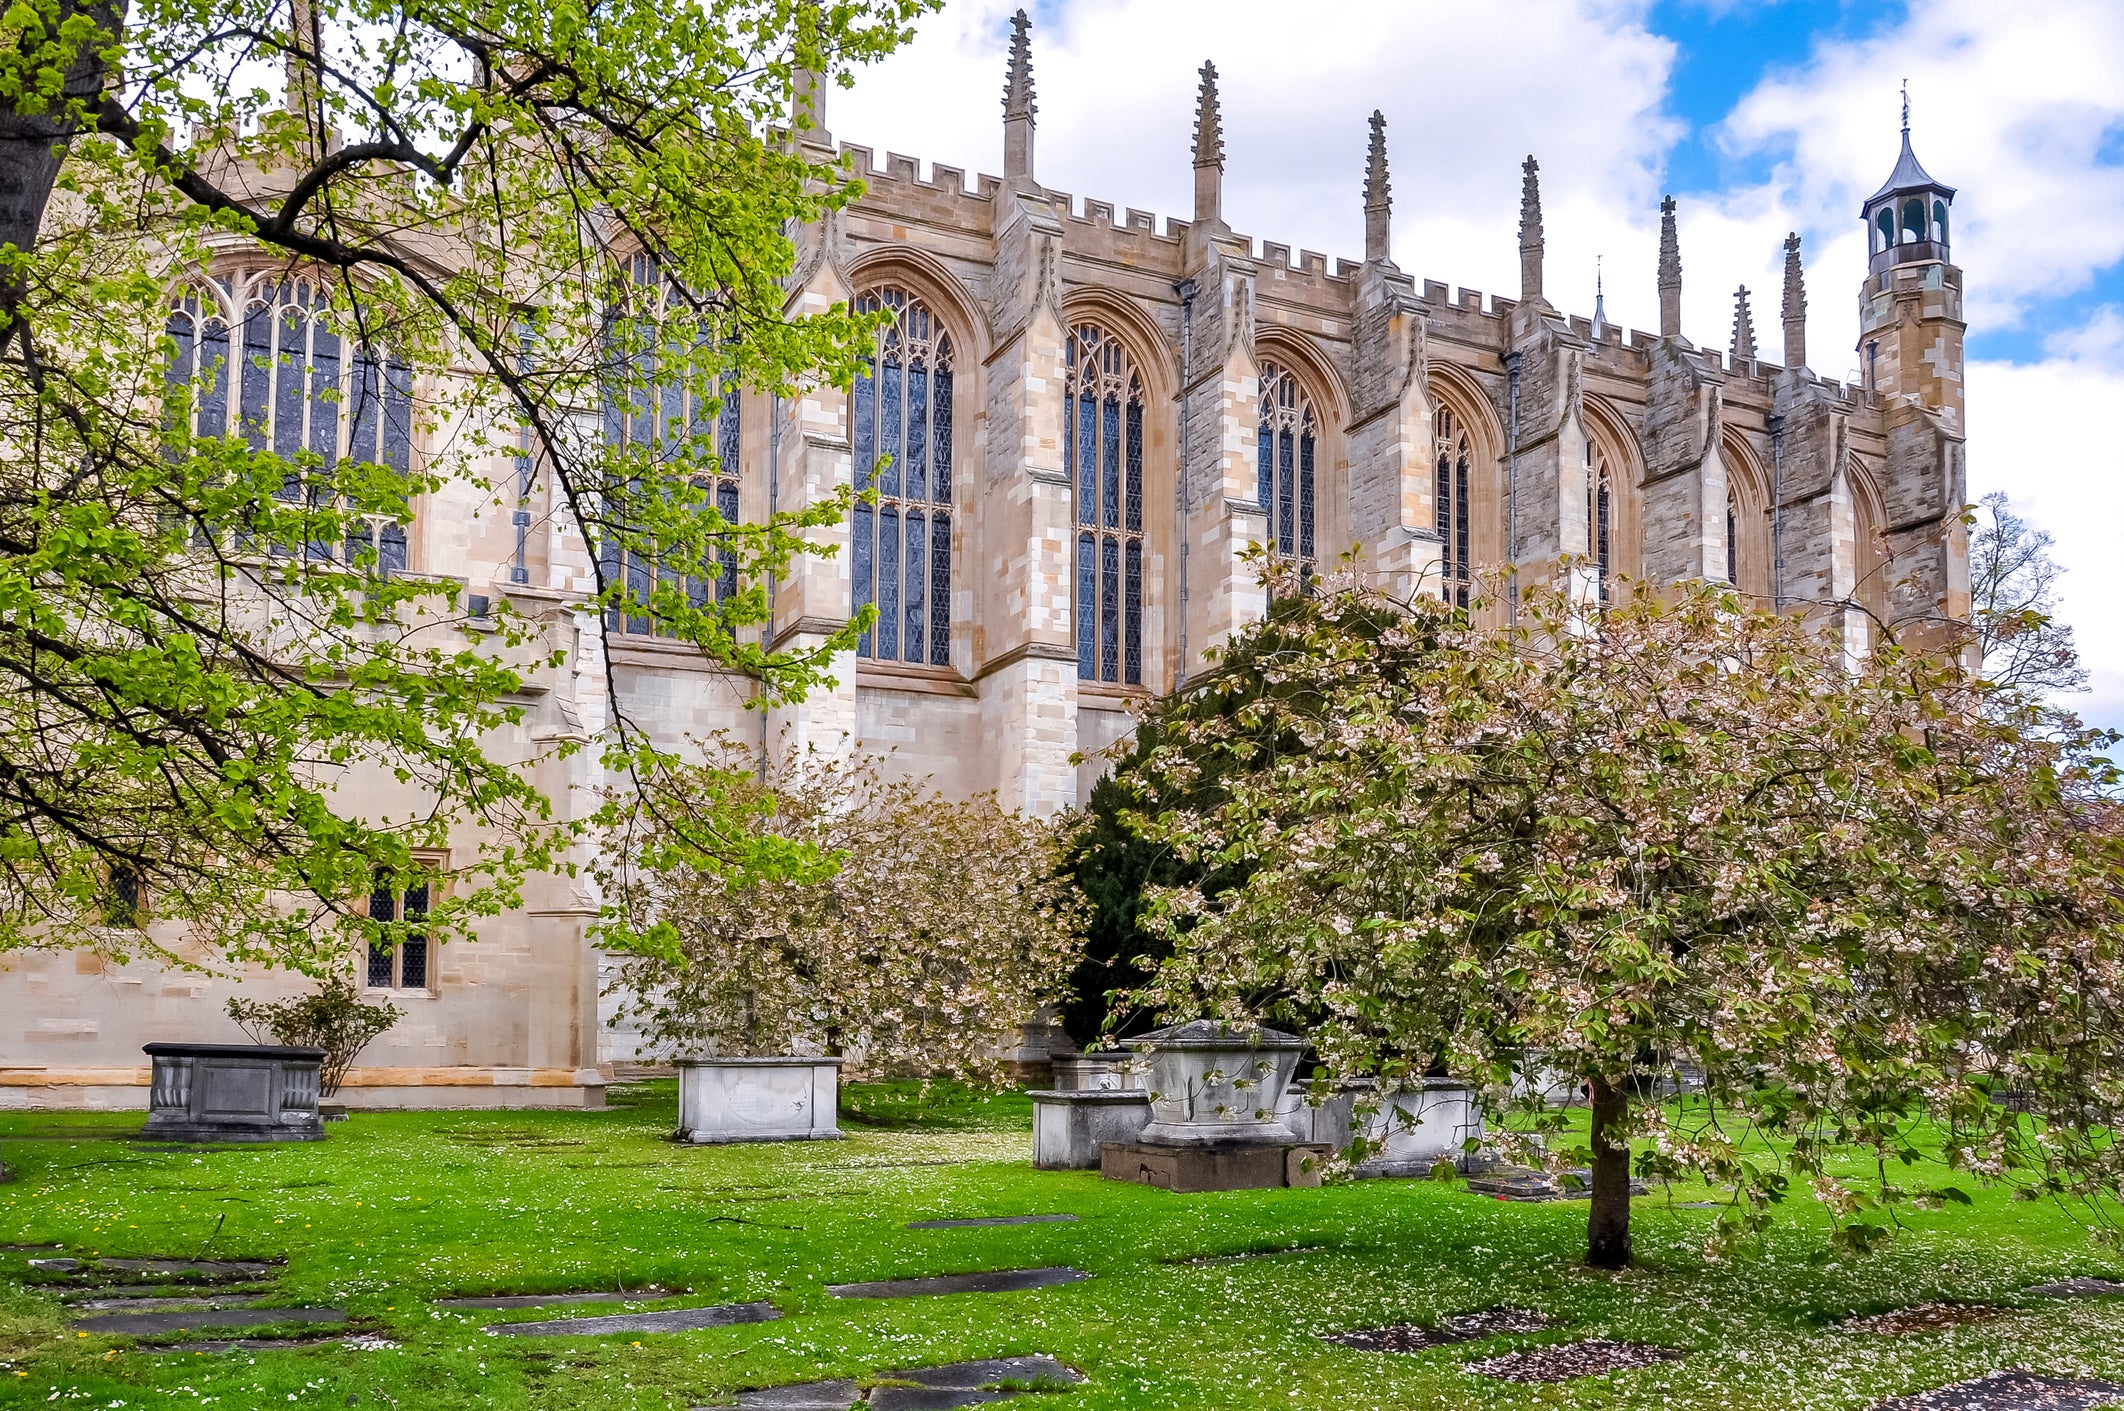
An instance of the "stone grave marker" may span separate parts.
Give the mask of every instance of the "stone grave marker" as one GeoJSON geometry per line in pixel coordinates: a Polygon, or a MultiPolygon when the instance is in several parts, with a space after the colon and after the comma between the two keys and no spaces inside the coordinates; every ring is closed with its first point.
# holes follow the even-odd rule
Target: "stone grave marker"
{"type": "Polygon", "coordinates": [[[1025,1291],[1070,1283],[1090,1278],[1090,1274],[1065,1266],[1049,1266],[1040,1268],[978,1272],[949,1275],[829,1285],[828,1292],[836,1298],[889,1298],[939,1296],[963,1293],[995,1293],[1025,1291]]]}
{"type": "Polygon", "coordinates": [[[1657,1365],[1681,1359],[1686,1355],[1682,1350],[1646,1344],[1597,1339],[1532,1348],[1466,1364],[1469,1372],[1495,1379],[1531,1383],[1549,1383],[1657,1365]]]}
{"type": "Polygon", "coordinates": [[[2018,1370],[1996,1370],[1984,1376],[1913,1395],[1895,1397],[1875,1404],[1869,1411],[2087,1411],[2124,1403],[2124,1385],[2097,1380],[2059,1377],[2018,1370]]]}
{"type": "Polygon", "coordinates": [[[2080,1276],[2029,1287],[2022,1291],[2028,1295],[2057,1298],[2074,1298],[2124,1296],[2124,1283],[2100,1277],[2080,1276]]]}
{"type": "Polygon", "coordinates": [[[1544,1314],[1529,1310],[1502,1307],[1447,1316],[1431,1326],[1404,1324],[1321,1335],[1324,1340],[1362,1351],[1390,1353],[1411,1353],[1442,1346],[1512,1334],[1524,1334],[1548,1331],[1557,1325],[1544,1314]]]}
{"type": "Polygon", "coordinates": [[[344,1323],[348,1316],[344,1309],[324,1307],[251,1307],[196,1310],[109,1313],[73,1319],[68,1325],[73,1329],[92,1333],[143,1336],[218,1328],[254,1328],[286,1323],[344,1323]]]}
{"type": "Polygon", "coordinates": [[[1051,1356],[1036,1355],[972,1361],[936,1367],[885,1371],[868,1380],[870,1386],[853,1379],[839,1379],[740,1392],[734,1401],[694,1411],[847,1411],[855,1405],[874,1411],[942,1411],[1006,1401],[1081,1384],[1083,1376],[1051,1356]]]}
{"type": "Polygon", "coordinates": [[[637,1313],[542,1320],[488,1325],[484,1330],[490,1334],[512,1336],[589,1336],[628,1333],[671,1333],[778,1320],[782,1313],[770,1302],[755,1302],[637,1313]]]}

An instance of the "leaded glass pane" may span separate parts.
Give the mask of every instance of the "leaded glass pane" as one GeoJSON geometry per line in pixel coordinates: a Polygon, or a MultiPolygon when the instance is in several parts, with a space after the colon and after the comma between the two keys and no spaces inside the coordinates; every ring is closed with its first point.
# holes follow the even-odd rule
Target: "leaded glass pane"
{"type": "Polygon", "coordinates": [[[873,488],[880,502],[874,514],[859,505],[852,524],[856,606],[875,601],[881,616],[876,628],[859,642],[858,654],[880,659],[944,665],[949,663],[949,516],[916,508],[950,501],[951,351],[950,339],[925,306],[902,290],[887,286],[857,299],[857,312],[893,311],[894,320],[881,331],[867,367],[858,377],[851,406],[858,489],[873,488]]]}
{"type": "Polygon", "coordinates": [[[1080,679],[1142,684],[1141,618],[1144,589],[1144,411],[1142,385],[1122,344],[1096,323],[1072,327],[1067,346],[1068,396],[1065,405],[1065,464],[1071,475],[1075,499],[1074,520],[1081,528],[1075,565],[1075,605],[1080,679]]]}
{"type": "Polygon", "coordinates": [[[1313,481],[1314,416],[1310,400],[1291,371],[1273,362],[1262,363],[1257,438],[1257,482],[1260,499],[1267,516],[1271,546],[1278,555],[1295,559],[1309,571],[1314,550],[1315,491],[1313,481]]]}

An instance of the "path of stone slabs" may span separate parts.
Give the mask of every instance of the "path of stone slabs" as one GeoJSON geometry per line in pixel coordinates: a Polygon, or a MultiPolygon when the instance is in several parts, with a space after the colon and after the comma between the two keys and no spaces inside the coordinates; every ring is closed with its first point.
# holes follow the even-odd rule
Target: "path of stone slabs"
{"type": "Polygon", "coordinates": [[[29,1260],[36,1283],[54,1289],[74,1314],[68,1326],[80,1333],[128,1335],[145,1340],[149,1351],[220,1351],[232,1346],[273,1346],[299,1341],[317,1341],[319,1328],[343,1329],[350,1319],[344,1308],[276,1305],[270,1301],[283,1261],[164,1258],[85,1258],[57,1256],[29,1260]],[[236,1342],[172,1343],[166,1339],[212,1330],[245,1332],[236,1342]]]}

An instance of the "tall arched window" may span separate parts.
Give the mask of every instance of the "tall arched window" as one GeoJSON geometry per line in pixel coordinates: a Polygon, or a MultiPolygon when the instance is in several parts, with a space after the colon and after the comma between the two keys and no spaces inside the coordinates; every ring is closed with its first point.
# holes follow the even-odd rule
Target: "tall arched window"
{"type": "Polygon", "coordinates": [[[1729,488],[1726,501],[1726,577],[1729,584],[1738,586],[1738,568],[1739,562],[1738,541],[1739,519],[1734,493],[1729,488]]]}
{"type": "MultiPolygon", "coordinates": [[[[308,452],[327,474],[343,460],[379,464],[402,475],[410,473],[412,436],[412,372],[406,362],[344,333],[323,292],[309,280],[265,272],[221,277],[180,290],[166,326],[176,350],[166,373],[173,408],[185,408],[191,434],[205,437],[242,436],[253,451],[269,451],[292,465],[278,499],[322,507],[331,492],[321,474],[311,484],[292,463],[308,452]]],[[[406,517],[369,514],[365,528],[349,531],[343,543],[275,544],[270,552],[320,561],[363,563],[386,575],[407,568],[406,517]]]]}
{"type": "Polygon", "coordinates": [[[1317,436],[1313,410],[1302,388],[1288,370],[1270,361],[1261,366],[1257,447],[1258,500],[1267,512],[1272,547],[1278,555],[1298,560],[1310,571],[1315,551],[1315,475],[1317,436]]]}
{"type": "Polygon", "coordinates": [[[1096,324],[1074,326],[1068,338],[1065,461],[1073,480],[1077,537],[1075,553],[1075,613],[1079,679],[1140,686],[1143,680],[1142,622],[1144,597],[1144,400],[1141,380],[1120,342],[1096,324]]]}
{"type": "Polygon", "coordinates": [[[1470,469],[1473,450],[1466,430],[1451,411],[1441,408],[1436,414],[1436,531],[1442,543],[1441,566],[1441,596],[1449,603],[1465,608],[1469,602],[1472,579],[1470,556],[1470,469]]]}
{"type": "Polygon", "coordinates": [[[1615,510],[1612,480],[1606,456],[1589,437],[1586,449],[1588,504],[1589,557],[1597,576],[1598,601],[1605,606],[1611,601],[1612,587],[1615,510]]]}
{"type": "MultiPolygon", "coordinates": [[[[638,254],[630,260],[625,300],[608,329],[608,355],[626,358],[631,366],[608,382],[604,410],[606,443],[616,448],[642,448],[661,474],[684,474],[727,523],[739,520],[740,400],[738,385],[730,381],[711,392],[692,371],[702,335],[686,336],[684,306],[674,300],[675,288],[650,255],[638,254]],[[642,322],[632,331],[618,322],[632,315],[642,322]]],[[[631,602],[646,604],[658,580],[678,585],[696,607],[735,593],[737,586],[736,554],[721,550],[712,564],[682,564],[643,545],[630,552],[610,541],[600,549],[608,579],[625,572],[631,602]]],[[[606,611],[607,630],[674,635],[647,615],[630,615],[613,606],[606,611]]],[[[528,500],[530,463],[527,455],[518,460],[520,494],[528,500]]]]}
{"type": "Polygon", "coordinates": [[[894,320],[881,329],[869,364],[855,379],[851,415],[856,490],[876,490],[877,504],[854,507],[852,557],[854,607],[877,604],[877,624],[859,640],[858,654],[875,659],[944,666],[950,663],[951,538],[953,399],[952,344],[943,326],[916,296],[896,286],[881,286],[856,300],[857,312],[892,311],[894,320]]]}

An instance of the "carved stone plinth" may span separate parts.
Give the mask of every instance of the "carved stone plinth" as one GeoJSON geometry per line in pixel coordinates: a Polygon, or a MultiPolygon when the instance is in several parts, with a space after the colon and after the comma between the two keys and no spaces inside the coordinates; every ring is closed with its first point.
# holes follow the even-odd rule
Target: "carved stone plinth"
{"type": "Polygon", "coordinates": [[[1321,1164],[1330,1151],[1324,1146],[1278,1142],[1236,1142],[1214,1145],[1141,1141],[1128,1143],[1108,1143],[1101,1148],[1100,1172],[1104,1178],[1143,1184],[1180,1193],[1260,1189],[1320,1185],[1321,1164]]]}
{"type": "Polygon", "coordinates": [[[841,1138],[837,1125],[838,1074],[842,1059],[821,1057],[732,1057],[676,1060],[680,1081],[678,1138],[703,1144],[841,1138]]]}
{"type": "Polygon", "coordinates": [[[256,1142],[324,1140],[318,1102],[322,1049],[302,1047],[153,1043],[143,1046],[152,1063],[149,1118],[142,1132],[143,1139],[182,1142],[256,1142]]]}
{"type": "Polygon", "coordinates": [[[1134,1142],[1151,1120],[1151,1105],[1147,1089],[1110,1088],[1035,1091],[1028,1094],[1034,1103],[1033,1166],[1041,1170],[1094,1169],[1101,1167],[1101,1150],[1105,1144],[1134,1142]]]}

